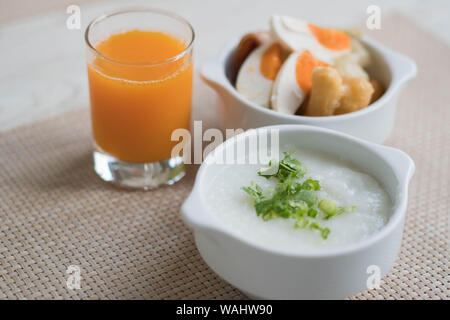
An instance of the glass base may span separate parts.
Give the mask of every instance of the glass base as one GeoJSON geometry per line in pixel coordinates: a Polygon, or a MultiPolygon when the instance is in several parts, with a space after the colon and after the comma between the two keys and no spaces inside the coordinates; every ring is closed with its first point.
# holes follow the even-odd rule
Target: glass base
{"type": "Polygon", "coordinates": [[[112,156],[99,151],[94,151],[93,154],[95,172],[105,181],[110,182],[121,187],[144,190],[148,190],[156,188],[163,185],[171,185],[180,180],[185,174],[185,165],[183,164],[182,157],[178,157],[151,163],[131,163],[120,160],[112,156]]]}

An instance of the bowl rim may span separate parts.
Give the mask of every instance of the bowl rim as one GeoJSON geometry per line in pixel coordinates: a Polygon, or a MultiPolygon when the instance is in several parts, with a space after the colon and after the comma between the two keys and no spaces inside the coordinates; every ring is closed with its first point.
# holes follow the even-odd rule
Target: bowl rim
{"type": "MultiPolygon", "coordinates": [[[[386,163],[392,170],[395,174],[398,181],[397,194],[397,200],[387,223],[379,230],[358,242],[341,247],[329,249],[325,249],[318,252],[296,252],[290,249],[277,248],[267,247],[246,238],[223,224],[220,220],[208,207],[200,189],[201,182],[209,165],[209,161],[219,152],[231,144],[237,143],[238,140],[246,138],[252,130],[248,130],[243,133],[237,135],[232,139],[227,140],[214,149],[205,159],[198,171],[196,175],[194,186],[190,194],[183,204],[182,209],[183,218],[194,232],[210,231],[221,233],[256,250],[269,254],[293,258],[320,258],[340,256],[354,253],[364,250],[389,236],[403,220],[406,213],[407,205],[409,182],[415,170],[415,165],[412,159],[404,152],[398,149],[377,144],[360,139],[344,133],[329,129],[315,126],[298,124],[284,124],[282,125],[265,126],[257,129],[277,129],[287,131],[292,130],[300,132],[308,131],[325,133],[325,135],[330,135],[337,136],[348,143],[361,146],[368,151],[376,155],[386,163]],[[196,210],[199,211],[213,219],[213,223],[208,223],[205,225],[199,225],[190,218],[185,205],[189,201],[193,201],[196,210]],[[394,167],[393,162],[399,159],[407,164],[400,168],[406,170],[402,176],[399,172],[400,169],[394,167]]],[[[388,193],[392,200],[392,194],[388,193]]]]}
{"type": "Polygon", "coordinates": [[[208,62],[204,64],[201,72],[202,78],[215,82],[243,104],[248,107],[267,116],[276,117],[282,120],[293,121],[300,121],[303,123],[310,123],[321,124],[332,123],[336,121],[343,121],[359,117],[374,112],[388,103],[403,83],[415,77],[417,73],[417,68],[416,64],[412,59],[385,46],[372,39],[365,34],[359,40],[383,58],[391,74],[391,80],[386,90],[379,99],[365,108],[349,113],[338,115],[315,117],[300,115],[283,114],[275,111],[269,108],[265,108],[249,100],[240,94],[228,78],[226,74],[226,63],[229,56],[236,47],[242,36],[235,38],[227,43],[223,49],[213,58],[208,62]],[[220,73],[216,79],[210,78],[208,70],[212,64],[220,68],[214,68],[216,72],[220,73]],[[406,68],[402,68],[397,65],[406,65],[406,68]]]}

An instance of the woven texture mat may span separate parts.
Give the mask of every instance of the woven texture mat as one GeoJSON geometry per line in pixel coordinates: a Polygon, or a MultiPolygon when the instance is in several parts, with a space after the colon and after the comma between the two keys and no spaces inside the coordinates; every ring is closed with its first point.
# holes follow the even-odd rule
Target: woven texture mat
{"type": "MultiPolygon", "coordinates": [[[[193,183],[194,171],[176,185],[148,192],[129,192],[116,189],[99,180],[93,170],[88,112],[84,109],[59,117],[12,130],[0,136],[0,298],[75,298],[94,299],[98,298],[141,299],[231,299],[246,298],[243,294],[217,277],[204,263],[196,250],[191,233],[180,219],[179,210],[193,183]],[[66,270],[69,265],[78,265],[81,269],[81,290],[69,290],[66,285],[67,275],[66,270]]],[[[419,77],[405,91],[400,100],[395,131],[387,144],[403,149],[415,160],[417,168],[410,186],[410,195],[404,236],[400,256],[391,272],[382,281],[381,288],[360,293],[352,299],[449,299],[449,216],[450,92],[448,88],[450,64],[450,49],[404,19],[395,17],[383,23],[381,31],[374,33],[374,37],[414,58],[419,66],[419,77]]]]}

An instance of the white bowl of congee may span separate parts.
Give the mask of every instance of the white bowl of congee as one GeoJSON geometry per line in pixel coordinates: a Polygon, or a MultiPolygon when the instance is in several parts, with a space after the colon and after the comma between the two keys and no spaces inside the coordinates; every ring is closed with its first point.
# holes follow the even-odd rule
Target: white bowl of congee
{"type": "Polygon", "coordinates": [[[210,153],[198,171],[194,188],[181,209],[184,221],[193,230],[197,247],[203,259],[217,274],[252,298],[273,299],[340,299],[377,286],[380,280],[392,267],[400,248],[407,201],[408,183],[414,171],[414,164],[410,157],[400,150],[367,142],[339,132],[317,127],[298,125],[281,125],[249,130],[230,139],[210,153]]]}

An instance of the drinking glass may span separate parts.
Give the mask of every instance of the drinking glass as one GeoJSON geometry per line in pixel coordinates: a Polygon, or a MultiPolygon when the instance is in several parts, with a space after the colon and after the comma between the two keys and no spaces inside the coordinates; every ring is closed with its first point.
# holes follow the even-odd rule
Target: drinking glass
{"type": "Polygon", "coordinates": [[[178,15],[160,10],[145,8],[132,8],[103,15],[92,21],[86,29],[85,38],[87,49],[87,70],[89,83],[91,119],[94,148],[93,154],[95,171],[102,179],[124,187],[143,189],[150,189],[166,184],[172,184],[184,177],[185,169],[181,155],[172,157],[172,148],[179,142],[171,141],[172,132],[176,129],[189,129],[190,123],[193,69],[192,56],[194,32],[190,24],[178,15]],[[174,52],[177,45],[180,49],[174,52]]]}

